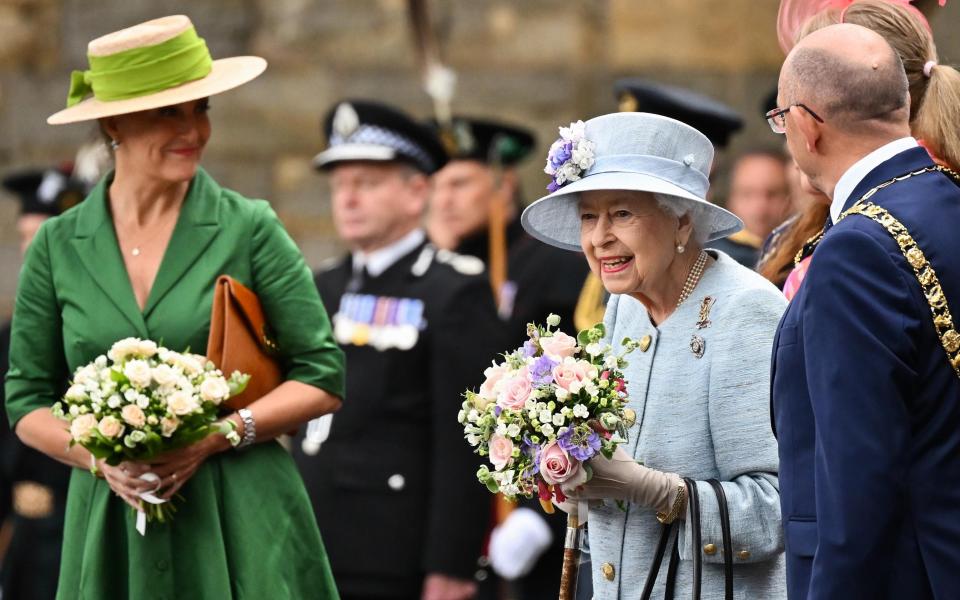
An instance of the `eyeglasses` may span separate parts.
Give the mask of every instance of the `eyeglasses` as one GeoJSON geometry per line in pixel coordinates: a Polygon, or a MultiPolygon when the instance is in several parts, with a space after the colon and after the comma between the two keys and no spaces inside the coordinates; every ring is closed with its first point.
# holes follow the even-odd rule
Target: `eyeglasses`
{"type": "Polygon", "coordinates": [[[776,108],[766,113],[766,119],[773,132],[779,134],[784,134],[786,129],[786,114],[793,107],[797,107],[801,108],[811,115],[816,120],[821,123],[824,123],[824,120],[808,107],[802,103],[795,103],[785,108],[776,108]]]}

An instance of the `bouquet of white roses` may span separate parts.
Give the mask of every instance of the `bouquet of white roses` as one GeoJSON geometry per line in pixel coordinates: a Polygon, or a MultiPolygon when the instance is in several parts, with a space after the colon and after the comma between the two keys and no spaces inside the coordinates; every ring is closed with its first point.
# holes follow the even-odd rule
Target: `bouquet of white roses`
{"type": "MultiPolygon", "coordinates": [[[[126,338],[115,343],[106,355],[100,355],[92,362],[77,369],[62,400],[53,406],[54,415],[69,422],[71,444],[81,444],[96,457],[114,466],[125,460],[148,461],[165,452],[192,444],[215,432],[221,432],[239,442],[229,420],[227,425],[217,425],[220,407],[227,399],[242,392],[249,379],[248,375],[234,373],[227,379],[205,356],[174,352],[146,339],[126,338]]],[[[165,520],[173,511],[172,506],[158,503],[146,505],[148,519],[165,520]]]]}
{"type": "Polygon", "coordinates": [[[610,459],[618,444],[626,442],[626,432],[636,417],[627,407],[626,383],[621,370],[627,365],[623,356],[637,347],[633,340],[624,340],[624,353],[616,356],[609,345],[601,343],[606,331],[601,323],[580,332],[576,339],[560,331],[551,330],[561,321],[557,315],[549,315],[546,327],[528,325],[528,341],[485,371],[486,380],[477,392],[467,391],[459,416],[467,441],[479,455],[488,457],[493,469],[484,464],[476,474],[492,493],[500,492],[510,500],[537,494],[546,512],[552,512],[552,499],[566,500],[560,486],[571,488],[585,483],[590,477],[589,464],[583,464],[598,453],[610,459]]]}

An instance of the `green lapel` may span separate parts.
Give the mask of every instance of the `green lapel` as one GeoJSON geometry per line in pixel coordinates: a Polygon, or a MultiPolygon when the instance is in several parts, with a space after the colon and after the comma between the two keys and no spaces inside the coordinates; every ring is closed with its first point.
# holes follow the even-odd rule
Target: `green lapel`
{"type": "Polygon", "coordinates": [[[107,205],[106,191],[113,178],[112,171],[93,189],[86,200],[77,209],[78,213],[74,237],[71,242],[90,276],[110,300],[136,329],[143,338],[149,337],[143,316],[136,302],[120,251],[107,205]]]}
{"type": "Polygon", "coordinates": [[[142,319],[148,318],[151,312],[169,291],[175,285],[206,249],[219,232],[219,202],[222,189],[203,169],[198,169],[186,197],[173,233],[163,258],[143,312],[142,319]]]}

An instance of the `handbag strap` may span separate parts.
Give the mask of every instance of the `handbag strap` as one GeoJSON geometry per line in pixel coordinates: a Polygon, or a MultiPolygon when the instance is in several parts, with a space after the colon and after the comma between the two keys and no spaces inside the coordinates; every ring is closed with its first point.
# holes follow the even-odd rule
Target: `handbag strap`
{"type": "Polygon", "coordinates": [[[663,559],[671,533],[675,527],[675,523],[663,524],[661,530],[653,561],[650,567],[648,574],[641,596],[641,600],[649,600],[651,595],[662,564],[663,559]]]}
{"type": "Polygon", "coordinates": [[[699,497],[697,487],[697,482],[690,478],[683,478],[687,488],[687,493],[690,510],[690,523],[687,525],[690,527],[692,536],[692,546],[691,553],[693,557],[693,579],[692,600],[699,600],[701,595],[702,573],[702,539],[699,497]]]}
{"type": "Polygon", "coordinates": [[[679,543],[679,528],[673,541],[670,559],[668,566],[667,578],[665,585],[664,600],[674,600],[675,588],[678,567],[680,560],[678,547],[679,543]]]}
{"type": "Polygon", "coordinates": [[[728,503],[721,483],[716,479],[711,479],[707,481],[713,489],[716,495],[719,508],[722,536],[724,566],[725,596],[725,600],[733,600],[733,565],[731,531],[730,525],[728,503]]]}

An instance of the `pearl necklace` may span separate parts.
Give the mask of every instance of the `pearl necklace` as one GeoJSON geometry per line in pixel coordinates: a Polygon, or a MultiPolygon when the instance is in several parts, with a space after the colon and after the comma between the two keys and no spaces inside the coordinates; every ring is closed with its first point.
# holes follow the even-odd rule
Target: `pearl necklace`
{"type": "Polygon", "coordinates": [[[698,283],[702,275],[705,268],[708,256],[706,252],[701,250],[700,254],[690,270],[681,292],[677,305],[678,308],[690,295],[698,283]]]}

